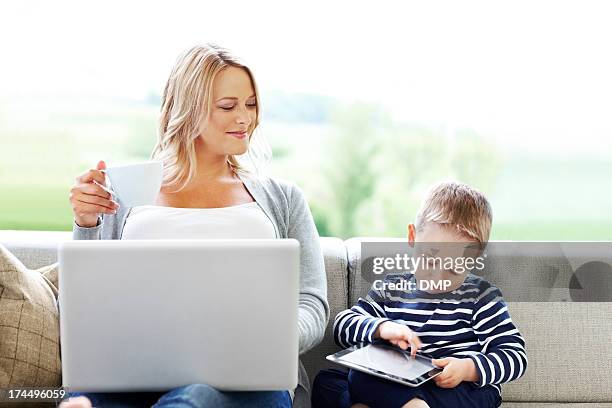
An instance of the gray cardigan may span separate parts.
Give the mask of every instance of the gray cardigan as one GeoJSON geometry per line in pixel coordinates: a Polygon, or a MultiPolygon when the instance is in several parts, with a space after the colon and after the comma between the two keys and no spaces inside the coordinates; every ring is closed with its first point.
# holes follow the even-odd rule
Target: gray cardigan
{"type": "MultiPolygon", "coordinates": [[[[329,317],[329,306],[327,300],[326,278],[322,253],[320,248],[319,237],[308,205],[300,189],[292,183],[248,174],[240,174],[239,176],[247,189],[270,220],[274,226],[277,238],[294,238],[300,242],[300,289],[298,327],[299,333],[299,351],[302,355],[322,340],[329,317]]],[[[73,238],[77,240],[106,239],[121,239],[123,228],[130,211],[119,200],[120,208],[115,215],[102,215],[97,226],[89,228],[80,227],[75,223],[73,229],[73,238]]],[[[294,407],[309,406],[309,385],[306,373],[300,362],[299,385],[295,394],[294,407]]]]}

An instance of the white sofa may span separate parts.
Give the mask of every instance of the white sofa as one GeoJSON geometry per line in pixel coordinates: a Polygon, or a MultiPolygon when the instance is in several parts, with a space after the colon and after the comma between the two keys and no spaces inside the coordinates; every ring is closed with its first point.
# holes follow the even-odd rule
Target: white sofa
{"type": "MultiPolygon", "coordinates": [[[[522,378],[503,387],[504,407],[553,407],[576,408],[612,407],[612,310],[612,302],[509,302],[511,316],[526,339],[529,361],[528,371],[522,378]]],[[[331,309],[331,319],[323,342],[304,356],[304,362],[312,380],[319,369],[331,366],[324,358],[338,349],[331,336],[333,317],[341,310],[355,303],[359,296],[364,296],[370,285],[362,279],[359,272],[361,238],[354,238],[344,241],[337,238],[321,238],[328,281],[328,297],[331,309]]],[[[71,239],[71,232],[22,232],[0,231],[0,242],[15,254],[27,267],[37,268],[56,261],[58,242],[71,239]]],[[[525,274],[536,277],[542,272],[543,264],[534,260],[532,254],[516,254],[506,262],[498,264],[491,274],[525,274]]],[[[602,254],[607,258],[612,259],[612,254],[602,254]]]]}

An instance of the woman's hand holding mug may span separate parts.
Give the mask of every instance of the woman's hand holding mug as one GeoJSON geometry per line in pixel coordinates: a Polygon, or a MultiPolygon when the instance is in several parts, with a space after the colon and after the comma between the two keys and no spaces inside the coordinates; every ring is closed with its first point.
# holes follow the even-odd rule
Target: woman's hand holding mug
{"type": "Polygon", "coordinates": [[[96,169],[91,169],[76,178],[76,182],[70,190],[70,196],[69,200],[72,207],[75,221],[79,227],[93,227],[97,225],[98,218],[102,213],[109,214],[114,214],[119,207],[118,203],[112,199],[112,195],[106,186],[106,177],[105,173],[106,167],[104,161],[99,161],[97,165],[96,169]]]}

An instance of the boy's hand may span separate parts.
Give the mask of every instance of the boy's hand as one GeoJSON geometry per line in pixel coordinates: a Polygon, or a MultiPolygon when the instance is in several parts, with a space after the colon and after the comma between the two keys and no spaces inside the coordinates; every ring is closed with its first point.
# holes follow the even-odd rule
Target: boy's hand
{"type": "Polygon", "coordinates": [[[433,359],[431,363],[443,369],[442,373],[434,378],[436,385],[442,388],[453,388],[460,384],[463,381],[478,381],[478,374],[473,361],[469,358],[461,358],[447,357],[449,358],[437,359],[433,359]]]}
{"type": "Polygon", "coordinates": [[[389,321],[385,321],[379,325],[373,336],[375,338],[387,340],[391,343],[405,350],[410,346],[411,348],[411,356],[415,357],[417,350],[421,347],[421,343],[417,335],[405,325],[389,321]]]}

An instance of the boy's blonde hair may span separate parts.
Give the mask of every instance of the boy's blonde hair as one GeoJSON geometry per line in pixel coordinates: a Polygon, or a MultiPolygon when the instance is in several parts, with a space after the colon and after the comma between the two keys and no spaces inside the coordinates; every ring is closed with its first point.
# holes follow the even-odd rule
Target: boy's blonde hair
{"type": "Polygon", "coordinates": [[[492,209],[484,194],[462,183],[454,182],[443,182],[434,186],[427,195],[416,217],[416,230],[422,230],[426,222],[433,222],[455,228],[461,234],[474,240],[478,241],[480,249],[484,249],[488,241],[492,222],[492,209]]]}

